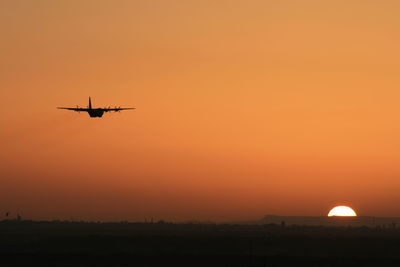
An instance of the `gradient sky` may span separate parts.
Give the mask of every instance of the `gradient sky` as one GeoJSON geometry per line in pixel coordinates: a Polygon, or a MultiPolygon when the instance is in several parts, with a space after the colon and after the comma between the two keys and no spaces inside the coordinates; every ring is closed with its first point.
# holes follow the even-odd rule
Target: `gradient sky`
{"type": "Polygon", "coordinates": [[[9,211],[28,219],[140,220],[152,217],[171,221],[192,220],[254,220],[267,214],[324,216],[336,204],[349,204],[359,215],[378,216],[400,216],[400,105],[400,52],[400,2],[393,0],[290,0],[169,1],[61,0],[2,0],[0,4],[0,145],[0,212],[9,211]],[[88,115],[55,109],[59,106],[86,106],[88,96],[92,97],[94,106],[134,106],[138,110],[104,115],[103,119],[90,119],[88,115]]]}

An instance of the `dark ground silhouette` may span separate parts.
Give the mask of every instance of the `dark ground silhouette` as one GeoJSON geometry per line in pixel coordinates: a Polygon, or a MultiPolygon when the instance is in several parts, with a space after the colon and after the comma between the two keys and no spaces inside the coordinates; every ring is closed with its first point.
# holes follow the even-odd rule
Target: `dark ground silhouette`
{"type": "Polygon", "coordinates": [[[0,256],[2,266],[31,266],[35,264],[42,266],[233,266],[357,266],[400,266],[400,230],[387,228],[300,226],[286,226],[278,224],[258,225],[198,224],[146,223],[96,223],[55,221],[51,222],[13,221],[0,221],[0,256]]]}

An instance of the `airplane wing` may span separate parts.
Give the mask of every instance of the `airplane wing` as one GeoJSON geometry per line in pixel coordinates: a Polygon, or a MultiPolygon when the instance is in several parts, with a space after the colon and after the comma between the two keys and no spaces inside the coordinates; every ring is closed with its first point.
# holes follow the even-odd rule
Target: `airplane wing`
{"type": "Polygon", "coordinates": [[[73,110],[71,111],[82,112],[86,112],[89,110],[86,108],[75,108],[61,107],[57,107],[58,109],[73,110]]]}
{"type": "Polygon", "coordinates": [[[136,108],[103,108],[102,110],[105,112],[112,112],[110,111],[118,112],[122,110],[133,110],[136,108]]]}

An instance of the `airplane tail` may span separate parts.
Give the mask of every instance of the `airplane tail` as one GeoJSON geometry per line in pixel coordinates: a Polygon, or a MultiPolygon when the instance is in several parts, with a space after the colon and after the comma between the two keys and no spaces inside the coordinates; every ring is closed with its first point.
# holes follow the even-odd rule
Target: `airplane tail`
{"type": "Polygon", "coordinates": [[[89,99],[89,104],[88,108],[91,109],[92,109],[91,98],[90,96],[89,99]]]}

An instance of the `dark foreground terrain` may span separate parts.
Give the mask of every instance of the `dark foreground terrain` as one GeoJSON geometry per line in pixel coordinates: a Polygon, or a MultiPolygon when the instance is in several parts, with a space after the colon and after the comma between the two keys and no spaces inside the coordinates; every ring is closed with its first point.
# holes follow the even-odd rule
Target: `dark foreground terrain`
{"type": "Polygon", "coordinates": [[[7,266],[59,266],[357,266],[400,266],[400,233],[399,229],[354,227],[281,226],[276,224],[260,225],[188,224],[152,223],[106,223],[60,222],[4,221],[0,223],[0,266],[7,266]]]}

